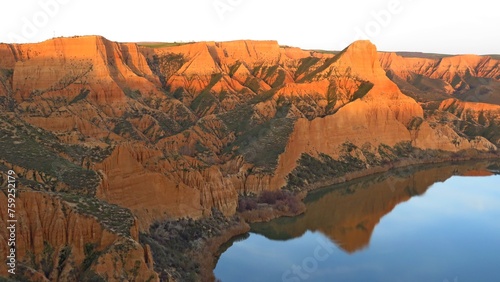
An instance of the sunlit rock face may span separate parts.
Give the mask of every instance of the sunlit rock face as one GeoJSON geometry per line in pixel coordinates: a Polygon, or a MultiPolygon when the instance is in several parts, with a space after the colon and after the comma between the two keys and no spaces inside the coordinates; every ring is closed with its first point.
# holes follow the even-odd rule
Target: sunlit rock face
{"type": "MultiPolygon", "coordinates": [[[[117,231],[104,228],[105,218],[62,212],[74,204],[58,197],[70,194],[99,201],[102,212],[117,206],[129,211],[134,221],[132,234],[146,230],[157,220],[208,217],[215,208],[227,216],[235,214],[239,195],[281,189],[289,184],[291,174],[296,171],[305,155],[339,161],[355,161],[358,170],[370,168],[399,157],[396,149],[403,145],[422,150],[440,150],[457,153],[465,151],[495,151],[500,139],[498,131],[500,95],[498,62],[490,57],[464,56],[440,58],[416,58],[389,53],[380,53],[370,41],[357,41],[339,53],[301,50],[297,48],[281,46],[276,41],[246,41],[143,45],[113,42],[99,36],[54,39],[35,44],[0,44],[0,124],[1,168],[14,168],[27,192],[23,197],[26,217],[41,229],[22,231],[21,257],[32,251],[39,261],[46,240],[52,246],[72,245],[74,263],[83,264],[86,244],[96,245],[98,251],[122,244],[130,244],[131,251],[123,255],[138,257],[140,272],[149,277],[152,270],[148,247],[137,244],[137,236],[125,237],[117,231]],[[78,241],[68,240],[70,232],[77,232],[78,241]],[[53,217],[39,215],[46,209],[53,217]],[[54,203],[46,208],[40,202],[54,203]]],[[[92,271],[113,277],[130,265],[113,265],[114,252],[100,255],[100,266],[92,271]]],[[[33,270],[43,276],[68,277],[60,273],[46,275],[33,270]]]]}

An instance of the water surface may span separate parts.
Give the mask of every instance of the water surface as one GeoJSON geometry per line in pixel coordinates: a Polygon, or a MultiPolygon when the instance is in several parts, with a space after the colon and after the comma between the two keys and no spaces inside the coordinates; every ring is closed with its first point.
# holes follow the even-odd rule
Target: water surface
{"type": "Polygon", "coordinates": [[[313,193],[306,199],[307,211],[304,215],[292,218],[281,218],[268,223],[253,225],[252,232],[247,238],[236,242],[222,254],[215,270],[215,276],[224,281],[475,281],[500,281],[500,176],[491,174],[491,163],[483,162],[463,165],[440,165],[429,168],[405,169],[363,179],[346,185],[336,186],[313,193]]]}

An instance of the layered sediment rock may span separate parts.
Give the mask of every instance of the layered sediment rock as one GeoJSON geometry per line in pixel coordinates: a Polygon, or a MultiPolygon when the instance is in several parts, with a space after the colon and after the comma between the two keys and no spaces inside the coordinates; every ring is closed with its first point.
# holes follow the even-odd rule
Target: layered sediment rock
{"type": "MultiPolygon", "coordinates": [[[[304,155],[356,162],[359,170],[371,166],[369,159],[381,159],[380,148],[394,148],[404,143],[414,149],[459,152],[465,150],[495,151],[500,138],[497,106],[477,102],[496,102],[499,62],[489,57],[409,58],[393,54],[378,54],[374,45],[367,41],[359,41],[337,54],[281,46],[275,41],[206,42],[159,46],[117,43],[98,36],[55,39],[36,44],[0,44],[0,108],[7,113],[0,115],[0,145],[5,154],[0,157],[0,166],[12,168],[20,174],[24,185],[40,191],[22,193],[23,215],[29,224],[20,232],[20,257],[26,260],[31,251],[38,262],[49,243],[59,253],[65,245],[71,246],[73,260],[78,266],[86,260],[85,246],[95,246],[99,262],[89,268],[100,276],[112,280],[124,275],[130,278],[138,271],[148,277],[153,275],[148,247],[136,244],[136,232],[147,231],[152,222],[186,217],[195,219],[210,215],[215,208],[227,216],[235,213],[239,195],[283,188],[304,155]],[[72,204],[53,195],[55,191],[95,200],[107,207],[117,205],[131,211],[137,219],[130,237],[102,226],[106,221],[102,218],[84,216],[71,210],[72,204]],[[436,99],[422,100],[421,94],[433,90],[456,100],[436,99]],[[478,97],[478,101],[462,102],[464,97],[478,97]],[[10,151],[27,157],[19,160],[10,151]],[[415,93],[406,92],[403,86],[413,89],[415,93]]],[[[47,279],[57,280],[61,273],[39,273],[47,279]]]]}
{"type": "MultiPolygon", "coordinates": [[[[16,250],[18,278],[25,277],[26,273],[31,273],[31,278],[39,277],[41,282],[45,277],[53,281],[74,281],[82,279],[92,272],[103,277],[108,277],[110,281],[121,281],[121,275],[137,267],[137,277],[152,277],[152,282],[158,277],[153,270],[148,255],[149,249],[137,243],[139,238],[137,222],[133,218],[133,224],[129,226],[124,226],[126,234],[120,234],[114,230],[107,229],[100,223],[101,218],[96,218],[78,210],[75,203],[65,201],[60,196],[26,190],[21,190],[16,200],[16,217],[18,221],[16,225],[16,250]],[[119,257],[126,256],[126,262],[122,265],[99,263],[109,257],[119,257]],[[115,250],[119,246],[128,246],[120,253],[115,250]],[[99,262],[95,263],[96,258],[99,262]]],[[[7,257],[8,250],[6,244],[2,244],[0,251],[2,257],[7,257]]],[[[7,229],[1,229],[0,238],[3,242],[8,238],[7,229]]],[[[0,212],[0,221],[7,222],[8,217],[5,209],[0,212]]],[[[0,274],[7,276],[7,266],[3,263],[0,267],[0,274]]],[[[6,195],[0,192],[0,201],[7,202],[6,195]]]]}
{"type": "Polygon", "coordinates": [[[383,67],[397,84],[402,88],[404,88],[415,97],[420,97],[424,100],[433,99],[445,99],[450,96],[454,96],[467,101],[500,104],[500,96],[498,95],[500,88],[500,61],[489,56],[465,55],[449,56],[443,55],[407,54],[403,57],[394,53],[380,53],[380,60],[383,67]]]}

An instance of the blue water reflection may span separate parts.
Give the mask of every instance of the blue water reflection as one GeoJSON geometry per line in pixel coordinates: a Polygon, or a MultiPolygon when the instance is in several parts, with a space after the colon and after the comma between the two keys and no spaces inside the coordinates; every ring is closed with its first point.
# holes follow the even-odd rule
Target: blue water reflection
{"type": "MultiPolygon", "coordinates": [[[[412,186],[401,180],[403,186],[384,190],[391,198],[381,198],[380,202],[363,201],[364,193],[370,192],[370,186],[385,187],[390,179],[373,180],[369,183],[358,183],[359,187],[346,194],[338,189],[313,199],[308,205],[308,212],[318,214],[313,218],[308,215],[292,219],[284,219],[256,226],[253,233],[245,240],[235,243],[221,256],[214,272],[221,281],[440,281],[500,281],[499,267],[500,251],[500,176],[474,177],[453,176],[444,182],[437,182],[420,191],[418,183],[421,179],[412,175],[404,175],[399,178],[413,180],[412,186]],[[330,204],[337,199],[344,204],[342,213],[322,202],[326,198],[330,204]],[[406,191],[414,196],[406,198],[402,196],[406,191]],[[381,204],[396,199],[394,204],[381,204]],[[360,213],[368,205],[368,212],[360,213]]],[[[368,194],[370,198],[378,198],[368,194]]]]}

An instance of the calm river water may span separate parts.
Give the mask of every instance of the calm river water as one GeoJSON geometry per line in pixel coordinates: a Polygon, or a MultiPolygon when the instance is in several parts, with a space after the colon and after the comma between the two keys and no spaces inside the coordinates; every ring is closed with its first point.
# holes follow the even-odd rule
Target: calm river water
{"type": "Polygon", "coordinates": [[[250,234],[236,241],[222,254],[214,271],[217,278],[224,282],[233,281],[434,281],[500,281],[500,177],[497,164],[489,162],[476,162],[463,164],[444,164],[432,167],[408,168],[370,177],[347,184],[334,186],[314,192],[306,198],[307,213],[293,218],[281,218],[268,223],[254,224],[250,234]]]}

